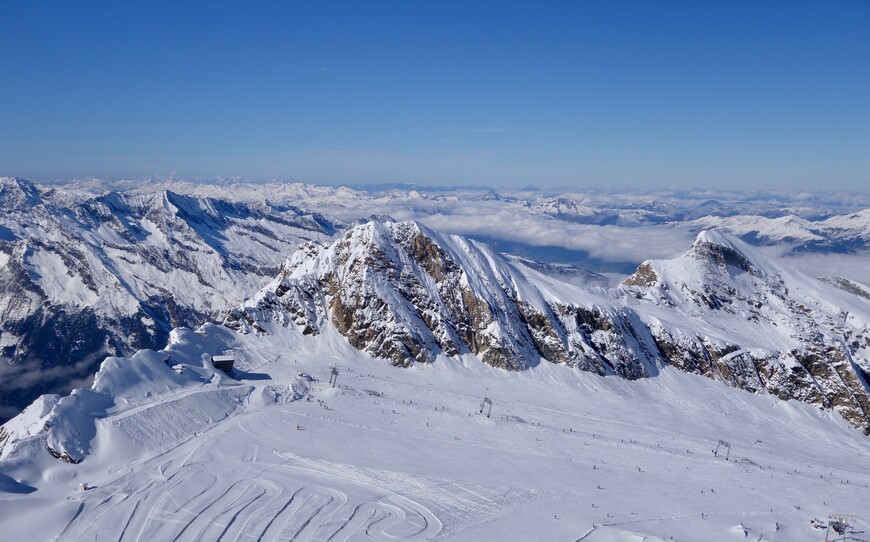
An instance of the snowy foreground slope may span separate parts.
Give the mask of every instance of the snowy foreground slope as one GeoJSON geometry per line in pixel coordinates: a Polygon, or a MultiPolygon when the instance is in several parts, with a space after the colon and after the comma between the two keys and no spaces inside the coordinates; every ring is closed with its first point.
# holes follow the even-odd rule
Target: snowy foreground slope
{"type": "Polygon", "coordinates": [[[268,336],[241,335],[210,325],[197,333],[178,329],[164,352],[143,351],[132,358],[111,358],[103,364],[92,390],[80,390],[56,403],[47,415],[26,412],[11,422],[21,438],[5,448],[0,466],[0,530],[8,540],[468,540],[682,540],[686,541],[743,540],[820,541],[826,533],[810,524],[831,514],[846,516],[854,531],[870,531],[870,479],[867,440],[838,417],[802,404],[744,392],[667,367],[655,378],[630,381],[545,363],[519,373],[489,367],[470,355],[399,369],[359,353],[332,330],[314,339],[270,323],[268,336]],[[239,361],[231,379],[210,368],[207,355],[232,347],[239,361]],[[729,459],[712,454],[720,438],[732,444],[729,459]],[[47,448],[73,455],[78,464],[57,460],[47,448]],[[484,396],[492,399],[492,415],[478,413],[484,396]],[[338,366],[337,388],[328,383],[331,366],[338,366]],[[184,365],[181,375],[164,362],[184,365]],[[317,379],[298,378],[301,371],[317,379]]]}

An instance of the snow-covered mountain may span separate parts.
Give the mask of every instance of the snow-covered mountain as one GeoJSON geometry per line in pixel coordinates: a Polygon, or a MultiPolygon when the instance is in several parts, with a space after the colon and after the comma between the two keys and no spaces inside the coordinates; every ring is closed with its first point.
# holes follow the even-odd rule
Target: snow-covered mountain
{"type": "Polygon", "coordinates": [[[243,332],[266,332],[270,323],[290,326],[307,335],[317,335],[333,327],[356,348],[400,366],[429,362],[441,355],[454,357],[472,353],[491,366],[521,371],[542,362],[562,364],[604,375],[617,375],[631,379],[655,376],[665,365],[711,377],[735,387],[836,410],[852,424],[870,435],[870,310],[865,299],[821,281],[784,270],[732,236],[716,232],[702,232],[687,253],[675,260],[646,262],[617,289],[586,291],[518,266],[486,246],[458,236],[438,234],[414,222],[368,223],[352,228],[330,246],[307,245],[286,261],[276,279],[246,304],[229,313],[224,325],[243,332]]]}
{"type": "Polygon", "coordinates": [[[334,326],[357,348],[401,366],[430,361],[441,353],[451,356],[473,353],[491,366],[521,370],[545,360],[579,366],[585,370],[634,378],[656,373],[654,345],[635,333],[635,313],[617,308],[603,290],[588,292],[514,264],[487,246],[458,236],[441,235],[415,222],[369,223],[353,228],[328,248],[310,244],[289,259],[276,279],[243,307],[229,313],[224,325],[245,332],[262,330],[264,322],[292,323],[306,334],[318,334],[327,326],[334,326]],[[571,300],[582,300],[582,305],[563,301],[547,288],[565,288],[571,300]]]}
{"type": "Polygon", "coordinates": [[[557,279],[563,282],[583,287],[607,287],[610,283],[610,279],[606,276],[574,265],[543,262],[509,254],[504,254],[510,262],[521,267],[527,267],[533,270],[557,279]]]}
{"type": "MultiPolygon", "coordinates": [[[[128,193],[147,193],[164,190],[197,197],[249,202],[268,200],[320,210],[349,223],[374,213],[431,223],[439,216],[466,215],[464,211],[496,213],[508,211],[528,220],[555,219],[550,222],[564,227],[569,224],[618,227],[627,229],[684,226],[694,230],[713,229],[725,230],[752,244],[789,244],[797,250],[826,253],[866,251],[870,245],[870,195],[863,193],[840,194],[828,191],[816,193],[771,193],[690,191],[615,192],[597,191],[554,193],[534,189],[498,192],[486,187],[427,188],[404,185],[376,185],[365,187],[334,187],[282,182],[254,183],[233,179],[209,183],[195,183],[172,179],[151,181],[70,181],[59,185],[63,190],[83,194],[99,194],[111,189],[128,193]]],[[[472,231],[463,231],[458,225],[450,231],[468,236],[472,231]]]]}
{"type": "Polygon", "coordinates": [[[106,354],[131,354],[141,348],[162,347],[172,327],[200,325],[247,298],[261,287],[264,279],[277,273],[276,263],[303,241],[329,239],[339,225],[320,215],[282,204],[248,203],[183,195],[170,191],[135,193],[109,192],[93,195],[58,188],[40,187],[22,179],[2,178],[0,182],[0,376],[0,419],[18,411],[43,392],[67,392],[78,380],[91,376],[106,354]]]}
{"type": "Polygon", "coordinates": [[[671,364],[684,370],[703,374],[753,392],[765,390],[783,399],[796,399],[837,411],[852,424],[870,434],[870,309],[865,299],[847,290],[778,266],[735,238],[722,232],[701,232],[689,252],[676,260],[646,262],[622,284],[649,309],[650,303],[657,307],[646,320],[662,353],[671,364]],[[680,320],[656,315],[658,309],[681,316],[680,320]]]}
{"type": "Polygon", "coordinates": [[[727,217],[708,216],[691,222],[694,227],[724,230],[754,243],[775,245],[780,244],[793,245],[793,252],[843,253],[866,252],[870,246],[870,209],[858,212],[832,216],[823,220],[812,221],[793,215],[770,218],[762,216],[747,216],[743,215],[727,217]]]}
{"type": "MultiPolygon", "coordinates": [[[[652,264],[645,264],[620,290],[602,291],[606,278],[580,269],[503,255],[475,241],[437,234],[422,226],[392,225],[389,233],[377,233],[378,225],[355,230],[346,246],[319,247],[337,234],[342,225],[291,205],[293,201],[337,212],[342,218],[372,220],[361,212],[382,210],[448,220],[465,199],[490,211],[544,216],[548,229],[569,222],[621,225],[608,235],[681,223],[690,229],[714,226],[756,243],[785,244],[800,252],[866,250],[870,216],[867,211],[821,217],[821,204],[807,207],[802,216],[774,213],[770,202],[709,199],[666,201],[653,199],[501,194],[466,189],[426,192],[397,187],[368,191],[287,183],[260,185],[232,181],[215,185],[167,181],[157,187],[117,182],[122,191],[109,191],[105,182],[83,182],[51,187],[8,178],[0,181],[0,316],[0,352],[4,359],[0,403],[11,416],[43,392],[64,392],[93,373],[104,355],[162,345],[170,328],[224,317],[222,311],[242,303],[278,272],[292,293],[273,299],[286,304],[307,333],[319,333],[324,324],[337,325],[355,346],[404,366],[408,359],[432,359],[440,353],[480,355],[493,365],[522,369],[542,359],[633,378],[651,375],[668,362],[744,387],[837,407],[856,420],[867,416],[864,395],[851,393],[866,367],[861,349],[843,347],[842,329],[860,338],[863,328],[838,327],[835,296],[843,295],[845,278],[829,287],[764,261],[763,272],[806,287],[760,281],[730,287],[712,268],[683,267],[697,276],[691,286],[681,283],[682,266],[671,276],[660,270],[656,277],[687,288],[714,289],[725,302],[711,309],[702,294],[680,304],[668,296],[674,292],[644,278],[652,264]],[[747,333],[738,315],[764,314],[747,300],[785,298],[764,321],[788,320],[763,337],[747,333]],[[853,365],[857,380],[844,377],[832,365],[826,379],[809,356],[833,359],[808,339],[817,328],[838,353],[842,366],[853,365]],[[303,241],[315,241],[280,268],[276,263],[303,241]],[[779,362],[811,371],[787,377],[779,362]],[[365,290],[360,299],[347,295],[351,283],[365,290]],[[784,290],[809,293],[808,301],[783,294],[784,290]],[[721,322],[718,329],[708,333],[709,321],[721,322]],[[811,317],[794,307],[812,307],[811,317]],[[798,337],[790,342],[769,337],[798,337]],[[731,368],[719,369],[724,358],[731,368]]],[[[257,324],[256,306],[233,312],[227,324],[248,329],[257,324]]],[[[685,264],[704,260],[696,254],[677,259],[685,264]]],[[[739,250],[763,257],[741,243],[739,250]]],[[[864,287],[851,280],[853,294],[864,287]]],[[[374,220],[392,220],[381,213],[374,220]]],[[[538,222],[524,222],[534,231],[538,222]]]]}
{"type": "Polygon", "coordinates": [[[811,542],[836,528],[859,539],[870,523],[864,504],[870,496],[866,445],[867,415],[870,308],[858,285],[839,278],[822,281],[784,270],[732,235],[703,231],[685,254],[675,259],[644,262],[618,289],[583,289],[542,274],[463,236],[442,235],[414,222],[370,222],[351,227],[330,244],[307,243],[286,260],[270,284],[230,313],[223,324],[171,331],[166,348],[103,360],[93,382],[65,396],[45,395],[0,428],[0,530],[10,537],[63,540],[403,540],[685,540],[767,539],[811,542]],[[231,352],[237,363],[228,375],[215,368],[210,356],[231,352]]]}

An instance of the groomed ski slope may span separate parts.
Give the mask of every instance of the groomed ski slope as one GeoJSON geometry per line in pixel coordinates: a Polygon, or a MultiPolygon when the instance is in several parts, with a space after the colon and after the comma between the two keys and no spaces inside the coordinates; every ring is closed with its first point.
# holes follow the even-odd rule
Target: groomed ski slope
{"type": "Polygon", "coordinates": [[[209,325],[202,332],[176,331],[166,352],[141,352],[135,360],[111,359],[104,364],[93,391],[103,398],[99,409],[87,393],[55,410],[55,433],[24,436],[0,464],[0,531],[4,540],[239,540],[343,541],[348,540],[554,541],[731,540],[821,541],[826,534],[809,523],[833,514],[849,515],[856,531],[851,540],[870,539],[870,450],[867,439],[836,415],[820,414],[809,406],[734,390],[712,380],[665,368],[657,377],[635,381],[598,376],[545,363],[519,374],[493,369],[470,357],[399,369],[355,351],[333,331],[311,340],[279,326],[266,336],[240,335],[209,325]],[[81,464],[70,464],[51,457],[45,449],[46,438],[58,445],[88,435],[81,464]],[[206,359],[224,348],[234,348],[238,361],[233,380],[214,373],[206,359]],[[729,461],[711,453],[720,438],[732,444],[729,461]],[[484,396],[493,400],[491,417],[478,413],[484,396]],[[186,367],[180,376],[163,362],[167,356],[186,367]],[[332,365],[340,370],[335,389],[328,382],[332,365]],[[301,371],[319,379],[311,383],[296,376],[301,371]]]}

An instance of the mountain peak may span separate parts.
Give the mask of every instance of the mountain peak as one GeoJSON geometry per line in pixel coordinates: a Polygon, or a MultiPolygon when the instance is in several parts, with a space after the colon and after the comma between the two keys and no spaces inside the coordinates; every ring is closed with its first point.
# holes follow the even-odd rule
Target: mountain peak
{"type": "Polygon", "coordinates": [[[705,230],[700,232],[687,252],[681,256],[670,260],[649,260],[640,265],[635,273],[622,282],[623,286],[660,287],[672,293],[668,296],[681,297],[695,291],[706,306],[711,292],[721,290],[722,298],[730,298],[734,292],[776,289],[781,286],[780,272],[771,262],[739,239],[727,233],[717,230],[705,230]]]}
{"type": "Polygon", "coordinates": [[[696,237],[695,244],[701,243],[714,244],[733,247],[733,241],[735,237],[719,230],[701,230],[696,237]]]}
{"type": "Polygon", "coordinates": [[[13,177],[0,177],[0,209],[10,210],[17,209],[22,209],[38,205],[42,202],[38,188],[30,181],[21,178],[13,177]]]}
{"type": "Polygon", "coordinates": [[[567,341],[558,324],[549,324],[555,317],[543,298],[509,262],[486,247],[460,237],[439,234],[414,221],[395,222],[370,222],[352,228],[327,248],[302,247],[307,253],[294,255],[285,267],[285,272],[250,303],[230,314],[224,324],[234,329],[262,331],[275,322],[285,325],[293,322],[304,334],[315,335],[325,332],[329,324],[354,347],[401,366],[434,360],[440,354],[451,356],[473,353],[490,365],[516,370],[531,367],[543,357],[568,360],[567,341]],[[534,329],[528,322],[541,322],[545,330],[534,329]]]}
{"type": "Polygon", "coordinates": [[[703,230],[697,236],[687,255],[712,261],[720,267],[733,266],[743,271],[761,273],[764,266],[763,261],[754,255],[752,249],[735,237],[731,235],[718,230],[703,230]]]}

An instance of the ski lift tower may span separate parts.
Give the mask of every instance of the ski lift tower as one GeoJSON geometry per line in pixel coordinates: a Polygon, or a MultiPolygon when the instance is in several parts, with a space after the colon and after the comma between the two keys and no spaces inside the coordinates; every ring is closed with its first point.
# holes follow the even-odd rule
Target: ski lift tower
{"type": "Polygon", "coordinates": [[[730,443],[727,442],[722,440],[719,440],[715,451],[714,452],[714,456],[718,457],[718,453],[721,446],[727,449],[726,454],[726,461],[730,460],[729,459],[731,447],[730,443]]]}
{"type": "Polygon", "coordinates": [[[340,374],[337,368],[334,364],[331,368],[330,380],[329,381],[333,388],[336,386],[337,378],[337,376],[340,374]]]}
{"type": "Polygon", "coordinates": [[[484,398],[481,404],[479,413],[482,414],[484,409],[488,403],[489,407],[487,414],[487,418],[489,418],[491,414],[492,406],[492,402],[488,397],[484,397],[484,398]]]}
{"type": "Polygon", "coordinates": [[[843,540],[843,541],[852,539],[857,540],[857,538],[853,538],[848,535],[863,533],[863,531],[855,531],[854,527],[858,521],[855,517],[843,515],[830,515],[828,518],[828,526],[825,539],[826,541],[843,540]],[[836,535],[843,537],[839,539],[829,538],[832,529],[836,535]]]}

